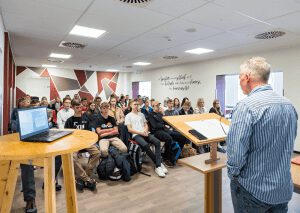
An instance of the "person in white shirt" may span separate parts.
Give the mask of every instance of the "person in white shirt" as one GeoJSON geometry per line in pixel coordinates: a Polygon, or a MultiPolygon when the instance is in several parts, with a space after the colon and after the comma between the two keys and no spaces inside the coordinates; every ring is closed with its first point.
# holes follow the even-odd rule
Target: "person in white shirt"
{"type": "Polygon", "coordinates": [[[207,113],[207,110],[204,106],[204,100],[203,98],[199,98],[197,102],[197,106],[195,107],[194,114],[200,114],[207,113]]]}
{"type": "Polygon", "coordinates": [[[63,101],[63,106],[64,106],[57,114],[57,124],[59,129],[64,129],[65,123],[67,120],[69,118],[74,115],[74,111],[71,107],[71,99],[69,98],[64,98],[63,101]]]}
{"type": "Polygon", "coordinates": [[[132,139],[138,143],[141,147],[143,151],[144,150],[154,163],[156,167],[155,171],[159,177],[165,177],[165,174],[169,172],[161,162],[161,156],[160,141],[155,137],[151,134],[149,134],[149,131],[147,122],[145,118],[144,114],[138,111],[138,100],[134,100],[131,105],[132,109],[130,113],[126,115],[125,120],[125,125],[127,126],[128,130],[132,135],[132,139]],[[149,144],[150,143],[154,144],[155,148],[155,155],[151,150],[149,144]]]}

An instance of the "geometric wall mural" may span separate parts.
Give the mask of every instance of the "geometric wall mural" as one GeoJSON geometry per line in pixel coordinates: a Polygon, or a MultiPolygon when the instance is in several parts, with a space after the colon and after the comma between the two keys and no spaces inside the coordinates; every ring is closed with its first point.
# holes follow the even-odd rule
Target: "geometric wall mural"
{"type": "Polygon", "coordinates": [[[93,100],[95,96],[100,96],[103,100],[107,100],[111,94],[116,92],[118,84],[119,73],[113,72],[90,71],[80,70],[65,69],[51,68],[45,68],[23,67],[17,67],[16,86],[16,99],[20,98],[26,94],[33,96],[45,96],[52,100],[57,97],[63,98],[67,95],[73,96],[74,94],[78,93],[81,98],[85,97],[89,100],[93,100]]]}

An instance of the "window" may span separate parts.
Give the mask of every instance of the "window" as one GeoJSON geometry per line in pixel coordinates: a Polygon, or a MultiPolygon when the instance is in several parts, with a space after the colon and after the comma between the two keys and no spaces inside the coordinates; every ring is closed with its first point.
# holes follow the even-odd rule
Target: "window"
{"type": "Polygon", "coordinates": [[[144,96],[150,98],[151,98],[151,81],[145,81],[141,82],[133,82],[132,85],[133,98],[137,97],[137,95],[141,95],[142,97],[144,96]]]}
{"type": "MultiPolygon", "coordinates": [[[[217,97],[220,101],[222,111],[224,112],[225,116],[230,118],[231,116],[232,111],[236,105],[239,101],[246,97],[240,87],[239,81],[239,77],[238,73],[233,75],[227,75],[217,76],[217,97]]],[[[269,83],[273,89],[277,94],[283,95],[283,72],[271,72],[269,80],[269,83]]]]}

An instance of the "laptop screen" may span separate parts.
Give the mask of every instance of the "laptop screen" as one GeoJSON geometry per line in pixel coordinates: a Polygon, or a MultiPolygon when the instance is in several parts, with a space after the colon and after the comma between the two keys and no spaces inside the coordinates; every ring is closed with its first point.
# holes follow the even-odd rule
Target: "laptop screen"
{"type": "Polygon", "coordinates": [[[20,138],[21,140],[30,136],[35,135],[48,130],[49,128],[47,115],[47,111],[46,107],[36,107],[32,108],[20,109],[18,111],[19,131],[20,133],[20,138]]]}

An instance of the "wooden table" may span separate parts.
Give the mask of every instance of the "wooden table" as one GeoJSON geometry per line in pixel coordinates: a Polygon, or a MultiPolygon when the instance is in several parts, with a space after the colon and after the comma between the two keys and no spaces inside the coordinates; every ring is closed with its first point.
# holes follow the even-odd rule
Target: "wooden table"
{"type": "Polygon", "coordinates": [[[291,173],[294,185],[294,190],[295,192],[300,194],[300,165],[299,165],[292,163],[291,166],[291,173]]]}
{"type": "Polygon", "coordinates": [[[19,172],[20,163],[25,164],[42,165],[44,168],[44,180],[45,212],[53,213],[56,212],[56,199],[54,169],[54,160],[55,156],[60,155],[62,156],[62,163],[64,174],[64,185],[66,196],[67,213],[78,213],[73,162],[73,152],[86,148],[96,143],[98,139],[98,135],[93,132],[82,130],[75,130],[72,134],[57,140],[51,143],[38,143],[20,142],[18,133],[2,136],[0,138],[0,213],[10,213],[16,184],[16,183],[19,172]]]}
{"type": "Polygon", "coordinates": [[[188,132],[193,129],[184,122],[212,119],[216,119],[219,120],[223,123],[228,125],[230,124],[228,120],[224,118],[222,118],[218,115],[213,113],[208,114],[195,114],[191,115],[171,116],[164,116],[163,118],[166,122],[196,145],[201,146],[206,144],[210,144],[210,153],[203,154],[187,158],[181,159],[178,162],[194,169],[201,172],[205,175],[205,195],[204,208],[206,213],[222,213],[222,168],[226,167],[226,163],[227,159],[225,154],[219,153],[219,157],[217,154],[217,148],[218,142],[224,141],[225,137],[209,139],[205,140],[200,140],[188,132]]]}

